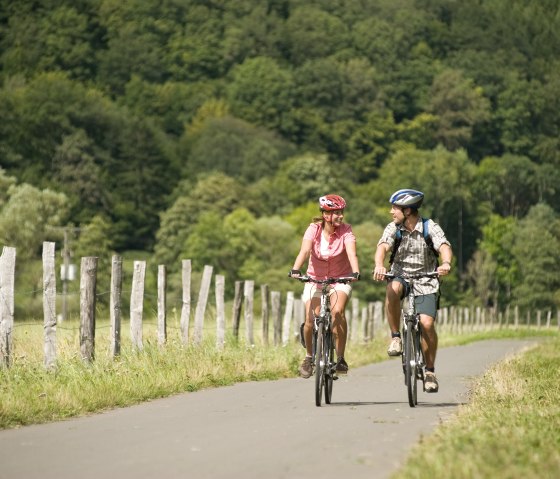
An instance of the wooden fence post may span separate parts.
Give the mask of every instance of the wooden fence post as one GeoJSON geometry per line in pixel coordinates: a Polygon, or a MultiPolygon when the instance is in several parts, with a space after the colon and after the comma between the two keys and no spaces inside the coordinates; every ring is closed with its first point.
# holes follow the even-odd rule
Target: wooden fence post
{"type": "Polygon", "coordinates": [[[142,325],[143,315],[143,301],[145,282],[145,277],[146,261],[134,261],[130,307],[130,331],[133,348],[140,350],[143,349],[142,325]]]}
{"type": "Polygon", "coordinates": [[[273,336],[274,345],[277,346],[280,344],[282,332],[281,311],[281,293],[277,291],[271,291],[271,313],[273,325],[273,336]]]}
{"type": "Polygon", "coordinates": [[[204,318],[209,292],[213,268],[212,266],[204,265],[203,274],[195,314],[195,318],[193,342],[196,344],[201,344],[203,337],[203,328],[204,318]]]}
{"type": "Polygon", "coordinates": [[[43,251],[42,255],[43,267],[43,301],[44,323],[44,365],[47,370],[52,370],[56,363],[56,285],[55,262],[55,242],[43,242],[43,251]]]}
{"type": "Polygon", "coordinates": [[[225,282],[225,277],[222,275],[215,275],[216,315],[216,346],[218,350],[223,350],[225,341],[225,308],[224,304],[225,282]]]}
{"type": "Polygon", "coordinates": [[[121,320],[122,288],[122,257],[113,254],[112,259],[111,281],[110,300],[110,354],[112,358],[114,358],[120,355],[121,345],[121,320]]]}
{"type": "Polygon", "coordinates": [[[167,286],[166,269],[166,265],[158,265],[158,282],[157,313],[158,325],[157,329],[158,337],[158,345],[162,346],[166,343],[167,339],[166,309],[166,290],[167,286]]]}
{"type": "Polygon", "coordinates": [[[269,289],[268,285],[264,284],[261,287],[261,310],[262,332],[263,342],[264,346],[269,346],[269,289]]]}
{"type": "Polygon", "coordinates": [[[240,320],[242,305],[243,289],[243,281],[235,281],[235,293],[233,305],[232,316],[232,321],[233,335],[236,341],[238,340],[239,332],[240,320]]]}
{"type": "Polygon", "coordinates": [[[367,317],[367,308],[365,305],[361,310],[361,325],[363,341],[365,342],[369,342],[368,330],[367,329],[368,324],[367,317]]]}
{"type": "Polygon", "coordinates": [[[80,316],[81,320],[80,329],[80,348],[82,360],[89,362],[93,361],[95,356],[95,340],[96,286],[97,265],[98,261],[98,257],[82,257],[81,262],[80,299],[80,316]]]}
{"type": "Polygon", "coordinates": [[[189,330],[191,307],[191,259],[187,259],[182,261],[182,303],[180,324],[181,332],[181,339],[183,344],[188,344],[189,340],[189,330]]]}
{"type": "Polygon", "coordinates": [[[14,324],[14,295],[15,273],[16,249],[12,247],[5,246],[0,257],[0,367],[9,367],[12,347],[12,336],[14,324]]]}
{"type": "Polygon", "coordinates": [[[244,286],[245,317],[246,335],[246,340],[249,345],[254,346],[253,320],[254,320],[253,314],[254,294],[254,280],[246,280],[244,286]]]}
{"type": "Polygon", "coordinates": [[[301,298],[294,298],[293,315],[294,338],[298,343],[300,340],[300,329],[301,325],[305,320],[305,306],[301,298]]]}
{"type": "Polygon", "coordinates": [[[359,323],[359,302],[358,298],[351,298],[351,320],[349,325],[348,323],[348,328],[349,332],[348,337],[350,340],[354,341],[358,339],[359,323]]]}
{"type": "Polygon", "coordinates": [[[293,313],[294,293],[291,291],[287,292],[286,303],[286,308],[284,314],[284,319],[282,329],[282,342],[283,346],[288,344],[290,329],[290,325],[293,313]]]}

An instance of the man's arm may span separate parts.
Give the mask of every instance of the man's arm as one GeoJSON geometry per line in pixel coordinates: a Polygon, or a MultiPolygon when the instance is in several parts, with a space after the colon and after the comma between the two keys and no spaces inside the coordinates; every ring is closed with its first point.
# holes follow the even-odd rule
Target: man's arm
{"type": "Polygon", "coordinates": [[[372,271],[373,279],[379,281],[380,281],[385,279],[384,275],[387,271],[384,264],[386,255],[390,248],[389,243],[380,243],[377,247],[374,257],[374,270],[372,271]]]}
{"type": "Polygon", "coordinates": [[[449,244],[445,243],[440,246],[439,252],[441,259],[441,263],[438,269],[438,273],[443,276],[449,274],[451,269],[451,263],[453,255],[452,250],[449,244]]]}

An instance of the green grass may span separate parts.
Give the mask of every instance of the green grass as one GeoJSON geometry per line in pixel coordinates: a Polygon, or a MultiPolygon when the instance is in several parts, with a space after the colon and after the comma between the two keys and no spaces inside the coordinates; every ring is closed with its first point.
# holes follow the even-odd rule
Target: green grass
{"type": "Polygon", "coordinates": [[[407,463],[392,479],[451,478],[457,479],[488,478],[513,479],[521,478],[550,479],[560,477],[560,338],[557,334],[522,355],[504,361],[490,370],[474,384],[471,400],[467,405],[460,407],[458,415],[438,428],[435,433],[421,442],[411,453],[407,463]]]}
{"type": "MultiPolygon", "coordinates": [[[[69,418],[117,407],[122,407],[183,392],[253,380],[271,380],[295,376],[304,353],[302,346],[294,341],[283,347],[248,346],[242,338],[236,342],[232,336],[227,337],[224,351],[217,351],[213,334],[209,331],[204,332],[208,337],[199,345],[183,345],[178,339],[175,330],[164,347],[157,346],[155,324],[145,323],[143,328],[144,346],[143,351],[135,351],[130,346],[128,325],[122,327],[123,346],[121,355],[114,362],[107,352],[109,329],[107,324],[99,323],[96,332],[96,359],[90,364],[83,362],[79,355],[79,329],[77,323],[65,322],[57,328],[57,365],[54,371],[48,373],[43,366],[42,327],[40,323],[18,324],[14,336],[13,359],[10,368],[0,368],[0,428],[8,428],[69,418]]],[[[369,343],[349,344],[347,354],[355,367],[385,358],[383,338],[369,343]]]]}
{"type": "MultiPolygon", "coordinates": [[[[13,362],[10,368],[0,369],[0,429],[64,419],[134,404],[179,393],[251,380],[270,380],[295,376],[303,354],[303,347],[294,341],[284,347],[247,346],[242,338],[238,343],[228,336],[223,352],[216,349],[211,328],[204,333],[206,338],[200,346],[180,344],[177,331],[172,329],[168,343],[163,348],[157,345],[154,324],[144,323],[144,349],[136,352],[130,348],[127,327],[123,324],[123,352],[114,362],[107,353],[109,327],[101,322],[96,331],[96,359],[92,364],[84,363],[79,356],[79,327],[68,321],[57,328],[57,368],[51,372],[45,371],[42,362],[42,327],[40,323],[18,324],[14,335],[13,362]]],[[[560,470],[560,336],[556,330],[520,328],[451,335],[440,332],[440,347],[455,345],[492,338],[519,338],[538,335],[546,337],[541,346],[521,356],[505,361],[491,370],[474,385],[471,403],[460,408],[457,417],[443,424],[411,454],[411,461],[393,478],[532,478],[556,478],[560,470]]],[[[369,343],[349,342],[346,355],[352,368],[386,359],[387,336],[384,334],[369,343]]]]}

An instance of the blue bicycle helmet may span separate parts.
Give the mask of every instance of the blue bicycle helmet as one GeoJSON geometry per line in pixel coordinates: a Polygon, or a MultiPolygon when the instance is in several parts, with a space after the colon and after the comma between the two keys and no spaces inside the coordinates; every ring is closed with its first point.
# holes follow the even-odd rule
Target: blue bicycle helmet
{"type": "Polygon", "coordinates": [[[421,205],[423,201],[424,197],[423,193],[419,191],[410,189],[401,189],[392,194],[389,200],[391,204],[402,207],[406,207],[418,209],[421,205]]]}

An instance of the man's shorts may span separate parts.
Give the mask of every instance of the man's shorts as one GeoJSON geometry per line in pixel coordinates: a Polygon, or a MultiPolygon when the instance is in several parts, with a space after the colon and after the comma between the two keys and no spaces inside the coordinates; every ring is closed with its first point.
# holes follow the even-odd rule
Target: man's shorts
{"type": "MultiPolygon", "coordinates": [[[[307,303],[312,297],[316,297],[320,298],[321,294],[321,290],[322,286],[311,282],[305,283],[304,290],[302,296],[303,303],[307,303]]],[[[332,296],[335,292],[342,292],[346,294],[350,299],[352,290],[351,284],[335,283],[329,286],[330,287],[331,303],[334,304],[332,296]]]]}
{"type": "MultiPolygon", "coordinates": [[[[436,319],[437,317],[438,303],[438,299],[439,293],[430,293],[432,294],[420,295],[415,298],[415,304],[416,312],[420,314],[424,314],[436,319]]],[[[410,289],[407,284],[402,278],[396,277],[391,281],[397,281],[403,285],[403,294],[401,298],[403,301],[408,295],[410,289]]]]}

